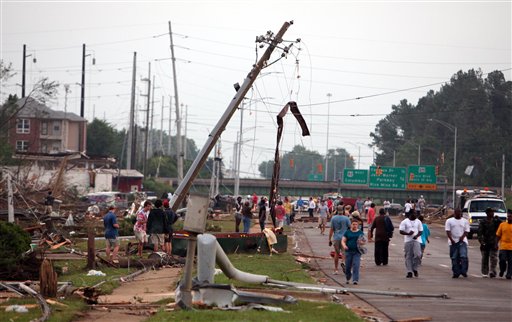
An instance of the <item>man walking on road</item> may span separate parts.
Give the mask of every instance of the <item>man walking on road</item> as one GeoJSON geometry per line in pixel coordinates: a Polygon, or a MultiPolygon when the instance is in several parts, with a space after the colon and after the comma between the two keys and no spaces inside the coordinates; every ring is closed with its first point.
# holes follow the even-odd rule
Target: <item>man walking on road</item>
{"type": "MultiPolygon", "coordinates": [[[[345,233],[349,228],[351,224],[349,217],[342,215],[344,214],[344,210],[343,204],[337,206],[337,210],[336,214],[332,217],[331,222],[331,226],[329,234],[329,246],[332,246],[334,244],[335,251],[334,258],[334,265],[335,267],[334,274],[338,274],[339,254],[341,250],[341,241],[345,233]]],[[[344,266],[342,263],[342,268],[344,266]]]]}
{"type": "Polygon", "coordinates": [[[512,210],[508,208],[507,215],[507,221],[500,224],[500,225],[496,234],[499,245],[499,263],[500,271],[499,276],[502,278],[506,270],[506,279],[512,279],[512,210]]]}
{"type": "Polygon", "coordinates": [[[467,252],[468,241],[466,237],[470,230],[469,222],[464,218],[462,218],[460,209],[455,209],[454,217],[448,219],[445,224],[445,230],[447,234],[450,250],[450,256],[452,263],[453,278],[457,278],[461,275],[467,278],[468,264],[468,250],[467,252]]]}
{"type": "Polygon", "coordinates": [[[488,208],[485,210],[487,217],[485,220],[480,221],[477,234],[478,234],[478,240],[480,243],[480,249],[482,257],[481,262],[481,269],[482,277],[487,278],[485,277],[495,278],[497,274],[496,270],[498,259],[498,246],[496,233],[501,222],[500,217],[495,216],[493,208],[488,208]]]}
{"type": "Polygon", "coordinates": [[[412,278],[414,273],[417,278],[418,274],[418,267],[420,263],[421,257],[421,239],[419,238],[422,234],[423,229],[422,224],[416,217],[415,212],[410,212],[409,216],[400,223],[399,230],[400,234],[404,236],[404,243],[405,263],[407,271],[406,278],[412,278]]]}
{"type": "Polygon", "coordinates": [[[388,260],[389,254],[388,250],[390,238],[393,232],[394,228],[390,218],[386,214],[384,207],[379,210],[379,216],[375,218],[373,222],[368,231],[369,240],[372,240],[373,236],[375,236],[374,258],[377,266],[381,265],[388,265],[388,260]]]}

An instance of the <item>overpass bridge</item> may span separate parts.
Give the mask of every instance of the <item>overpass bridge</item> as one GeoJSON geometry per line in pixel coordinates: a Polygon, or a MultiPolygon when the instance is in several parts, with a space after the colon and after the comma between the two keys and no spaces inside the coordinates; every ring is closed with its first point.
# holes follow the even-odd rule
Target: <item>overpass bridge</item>
{"type": "MultiPolygon", "coordinates": [[[[428,203],[442,204],[447,197],[452,195],[452,185],[438,184],[435,191],[424,190],[376,189],[370,188],[365,185],[353,185],[341,184],[336,181],[325,182],[315,181],[308,181],[286,180],[281,179],[279,182],[279,193],[283,196],[301,196],[305,197],[314,196],[320,196],[326,193],[334,192],[338,192],[347,197],[360,197],[365,198],[369,196],[373,199],[381,200],[382,201],[386,199],[403,204],[407,198],[418,198],[422,194],[428,203]]],[[[264,195],[268,196],[270,192],[271,179],[240,179],[239,191],[242,196],[256,194],[260,196],[264,195]]],[[[190,188],[190,192],[208,193],[210,188],[211,179],[204,179],[196,178],[190,188]]],[[[228,178],[222,178],[219,183],[219,193],[223,195],[232,195],[234,190],[234,179],[228,178]]],[[[165,181],[175,187],[177,186],[177,178],[172,178],[165,181]]],[[[456,189],[462,189],[457,186],[456,189]]]]}

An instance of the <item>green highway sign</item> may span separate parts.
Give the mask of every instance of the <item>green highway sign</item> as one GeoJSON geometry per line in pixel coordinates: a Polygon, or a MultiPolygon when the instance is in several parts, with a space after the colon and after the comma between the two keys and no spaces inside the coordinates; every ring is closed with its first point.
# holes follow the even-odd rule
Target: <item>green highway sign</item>
{"type": "Polygon", "coordinates": [[[324,181],[324,175],[322,174],[309,174],[308,177],[308,181],[324,181]]]}
{"type": "Polygon", "coordinates": [[[343,176],[343,183],[346,184],[352,184],[367,185],[368,183],[368,170],[350,169],[344,169],[343,176]]]}
{"type": "Polygon", "coordinates": [[[417,165],[412,165],[408,167],[408,181],[407,188],[411,190],[437,190],[436,182],[437,184],[437,179],[435,166],[427,165],[423,166],[417,165]]]}
{"type": "Polygon", "coordinates": [[[369,187],[379,189],[406,189],[406,168],[390,167],[381,167],[371,166],[369,172],[369,187]]]}

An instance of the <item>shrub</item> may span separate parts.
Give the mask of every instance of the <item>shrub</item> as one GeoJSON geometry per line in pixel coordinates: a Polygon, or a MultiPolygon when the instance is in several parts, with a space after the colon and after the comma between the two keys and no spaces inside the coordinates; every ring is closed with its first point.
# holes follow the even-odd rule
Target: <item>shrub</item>
{"type": "Polygon", "coordinates": [[[0,248],[0,271],[11,272],[16,271],[17,265],[20,261],[23,253],[29,249],[31,240],[30,235],[17,225],[5,222],[0,222],[0,245],[3,245],[0,248]]]}

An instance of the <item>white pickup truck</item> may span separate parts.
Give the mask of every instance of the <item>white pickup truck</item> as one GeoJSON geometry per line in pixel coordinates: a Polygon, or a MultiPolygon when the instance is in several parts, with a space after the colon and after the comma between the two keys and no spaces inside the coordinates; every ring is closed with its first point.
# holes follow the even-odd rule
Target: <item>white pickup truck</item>
{"type": "Polygon", "coordinates": [[[507,211],[506,206],[503,200],[497,196],[486,193],[488,194],[474,195],[469,199],[465,201],[464,206],[462,210],[462,216],[468,220],[470,224],[470,233],[468,234],[468,238],[472,238],[473,234],[477,233],[479,224],[480,221],[486,218],[485,210],[488,208],[492,208],[494,210],[495,216],[498,216],[502,221],[506,221],[507,211]]]}

